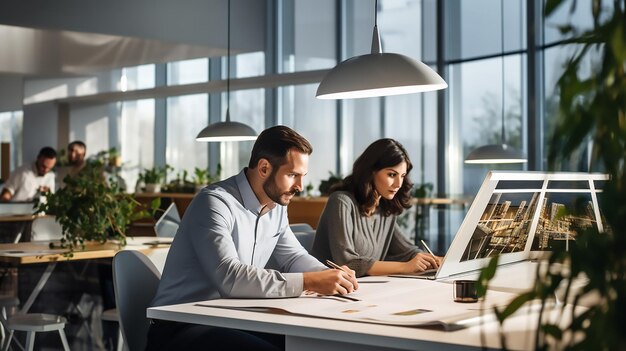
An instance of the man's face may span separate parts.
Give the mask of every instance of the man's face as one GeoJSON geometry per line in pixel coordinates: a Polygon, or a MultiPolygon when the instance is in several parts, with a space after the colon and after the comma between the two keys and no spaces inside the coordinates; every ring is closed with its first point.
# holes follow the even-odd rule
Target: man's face
{"type": "Polygon", "coordinates": [[[36,167],[38,175],[39,176],[43,176],[49,172],[50,172],[53,167],[54,167],[56,162],[56,158],[53,158],[39,157],[36,162],[36,167]]]}
{"type": "Polygon", "coordinates": [[[68,160],[69,164],[74,165],[79,165],[83,163],[85,156],[86,150],[82,146],[75,144],[68,147],[68,160]]]}
{"type": "Polygon", "coordinates": [[[287,155],[287,163],[282,165],[277,169],[272,169],[272,172],[262,186],[267,196],[274,202],[284,206],[288,205],[290,201],[296,193],[302,191],[303,187],[302,179],[308,172],[308,167],[309,155],[292,150],[287,155]]]}

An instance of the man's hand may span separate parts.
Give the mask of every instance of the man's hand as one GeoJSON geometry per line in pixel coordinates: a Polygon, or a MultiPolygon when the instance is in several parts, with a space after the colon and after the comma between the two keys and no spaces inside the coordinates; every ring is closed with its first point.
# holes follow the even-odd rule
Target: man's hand
{"type": "Polygon", "coordinates": [[[421,272],[430,269],[436,269],[440,266],[441,262],[441,257],[434,256],[428,253],[419,253],[410,260],[405,263],[406,273],[421,272]]]}
{"type": "Polygon", "coordinates": [[[304,290],[313,291],[323,295],[346,294],[350,293],[358,289],[358,283],[356,279],[355,272],[345,266],[341,266],[346,272],[336,269],[332,269],[316,272],[307,272],[303,273],[304,281],[304,290]]]}

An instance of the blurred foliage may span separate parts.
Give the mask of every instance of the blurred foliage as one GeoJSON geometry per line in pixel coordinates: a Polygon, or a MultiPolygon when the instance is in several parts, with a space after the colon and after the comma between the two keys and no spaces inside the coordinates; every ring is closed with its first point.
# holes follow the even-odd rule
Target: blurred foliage
{"type": "MultiPolygon", "coordinates": [[[[559,113],[550,142],[548,159],[551,170],[559,170],[570,162],[580,150],[591,144],[592,170],[607,172],[611,177],[598,199],[608,229],[601,233],[596,228],[578,228],[575,245],[571,245],[569,251],[557,248],[549,256],[547,269],[537,270],[534,288],[520,295],[504,309],[496,309],[496,316],[501,323],[530,301],[537,300],[541,302],[535,344],[535,349],[608,350],[626,350],[626,335],[623,331],[623,321],[626,314],[626,59],[626,0],[603,1],[592,0],[590,4],[594,28],[579,32],[571,24],[559,27],[562,34],[572,36],[565,43],[576,45],[577,51],[567,62],[557,85],[559,96],[559,113]],[[555,308],[564,317],[583,301],[588,309],[577,313],[572,320],[556,318],[558,322],[568,321],[565,326],[548,322],[542,317],[547,308],[555,308]],[[583,76],[581,68],[591,53],[602,58],[591,73],[583,76]],[[574,288],[572,278],[582,278],[584,286],[574,288]],[[555,296],[568,303],[554,305],[555,296]]],[[[561,7],[570,4],[570,11],[575,11],[577,1],[547,0],[544,14],[548,17],[561,7]]],[[[494,257],[481,274],[480,291],[484,293],[497,267],[494,257]]]]}

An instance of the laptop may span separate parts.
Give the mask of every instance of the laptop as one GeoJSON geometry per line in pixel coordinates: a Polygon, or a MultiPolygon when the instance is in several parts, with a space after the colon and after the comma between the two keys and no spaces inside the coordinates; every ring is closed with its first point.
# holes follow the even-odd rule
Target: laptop
{"type": "Polygon", "coordinates": [[[487,175],[454,238],[439,269],[412,274],[392,275],[396,277],[406,277],[437,280],[482,269],[493,256],[500,255],[499,265],[541,257],[546,251],[550,251],[558,245],[564,246],[575,245],[575,226],[595,226],[602,233],[604,228],[598,203],[598,196],[602,191],[603,183],[609,179],[607,174],[575,173],[565,173],[491,171],[487,175]]]}
{"type": "Polygon", "coordinates": [[[32,215],[35,211],[33,202],[0,202],[0,217],[5,216],[28,215],[32,215]]]}
{"type": "Polygon", "coordinates": [[[162,238],[172,238],[175,236],[179,226],[181,222],[181,219],[175,203],[172,202],[154,225],[155,231],[157,237],[162,238]]]}

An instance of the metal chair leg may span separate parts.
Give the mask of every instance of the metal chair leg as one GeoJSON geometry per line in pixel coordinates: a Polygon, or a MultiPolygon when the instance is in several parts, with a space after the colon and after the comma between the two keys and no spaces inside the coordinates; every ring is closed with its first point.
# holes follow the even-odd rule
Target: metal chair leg
{"type": "Polygon", "coordinates": [[[10,329],[8,337],[4,346],[2,350],[3,351],[7,351],[9,348],[11,341],[13,337],[14,331],[10,329]]]}
{"type": "Polygon", "coordinates": [[[34,349],[34,344],[35,336],[36,332],[29,331],[28,333],[27,331],[26,346],[26,350],[31,351],[35,350],[34,349]]]}
{"type": "Polygon", "coordinates": [[[63,329],[59,329],[59,333],[63,346],[63,347],[65,351],[70,351],[70,350],[66,336],[66,335],[63,329]]]}

